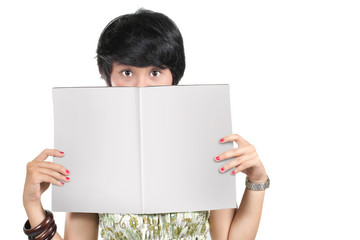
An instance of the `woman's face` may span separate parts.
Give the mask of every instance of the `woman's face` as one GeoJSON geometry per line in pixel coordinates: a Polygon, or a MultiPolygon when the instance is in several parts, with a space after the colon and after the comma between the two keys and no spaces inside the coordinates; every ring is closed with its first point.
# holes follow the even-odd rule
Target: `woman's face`
{"type": "Polygon", "coordinates": [[[172,85],[172,75],[170,69],[161,69],[157,67],[152,66],[146,67],[138,67],[119,64],[113,62],[113,67],[112,72],[110,76],[112,86],[123,86],[140,87],[147,86],[168,85],[172,85]]]}

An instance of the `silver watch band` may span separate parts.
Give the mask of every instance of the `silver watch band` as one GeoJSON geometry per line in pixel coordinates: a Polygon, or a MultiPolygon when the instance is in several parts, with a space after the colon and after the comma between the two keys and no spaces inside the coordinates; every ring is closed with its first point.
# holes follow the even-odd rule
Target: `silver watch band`
{"type": "Polygon", "coordinates": [[[245,184],[248,189],[258,191],[262,191],[268,188],[269,188],[270,184],[270,180],[268,176],[267,177],[267,181],[264,183],[254,183],[250,182],[247,176],[246,175],[246,179],[245,184]]]}

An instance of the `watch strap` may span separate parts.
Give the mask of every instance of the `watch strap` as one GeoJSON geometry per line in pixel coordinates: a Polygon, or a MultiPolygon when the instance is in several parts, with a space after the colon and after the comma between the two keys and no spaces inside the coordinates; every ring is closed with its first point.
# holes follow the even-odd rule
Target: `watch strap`
{"type": "Polygon", "coordinates": [[[268,176],[267,177],[267,181],[264,183],[254,183],[250,182],[247,176],[246,175],[246,179],[245,184],[248,189],[258,191],[262,191],[268,188],[269,188],[270,184],[270,180],[268,176]]]}

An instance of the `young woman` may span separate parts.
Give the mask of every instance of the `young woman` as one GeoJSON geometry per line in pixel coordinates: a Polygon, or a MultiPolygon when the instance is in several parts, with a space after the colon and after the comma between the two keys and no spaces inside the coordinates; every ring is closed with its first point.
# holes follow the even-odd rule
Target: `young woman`
{"type": "MultiPolygon", "coordinates": [[[[259,158],[254,146],[237,134],[232,134],[219,139],[221,143],[235,141],[239,147],[213,157],[217,162],[230,158],[235,159],[220,167],[219,172],[227,174],[229,169],[235,168],[232,175],[242,172],[247,175],[247,185],[239,209],[226,209],[206,211],[169,213],[163,214],[105,214],[83,213],[66,213],[65,230],[64,239],[88,240],[97,239],[100,224],[102,239],[205,239],[209,230],[212,240],[225,239],[254,239],[259,225],[264,197],[264,191],[269,182],[265,169],[259,158]]],[[[160,85],[177,85],[182,77],[185,69],[185,57],[182,37],[179,30],[173,21],[163,14],[141,9],[135,13],[119,16],[110,22],[103,31],[98,42],[97,57],[99,71],[108,86],[130,86],[134,87],[160,85]]],[[[70,181],[69,175],[70,171],[63,166],[52,162],[45,161],[48,156],[63,157],[64,153],[57,149],[45,149],[32,161],[27,164],[27,172],[23,196],[23,202],[28,218],[28,229],[33,229],[49,217],[49,212],[45,212],[41,203],[41,194],[48,189],[50,183],[61,186],[70,181]]],[[[54,234],[51,239],[62,239],[60,235],[52,228],[54,234]]]]}

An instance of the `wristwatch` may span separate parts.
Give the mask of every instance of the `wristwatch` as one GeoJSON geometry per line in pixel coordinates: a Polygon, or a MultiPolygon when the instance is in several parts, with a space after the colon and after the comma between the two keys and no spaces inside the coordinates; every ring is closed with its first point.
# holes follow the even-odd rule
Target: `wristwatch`
{"type": "Polygon", "coordinates": [[[267,177],[267,181],[264,183],[254,183],[250,182],[247,176],[246,175],[246,179],[245,184],[248,189],[258,191],[262,191],[268,188],[269,188],[270,182],[270,180],[268,176],[267,177]]]}

